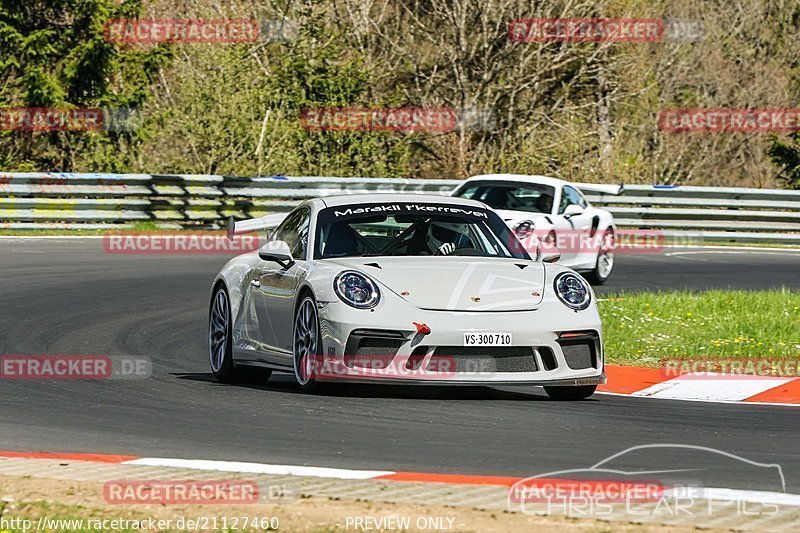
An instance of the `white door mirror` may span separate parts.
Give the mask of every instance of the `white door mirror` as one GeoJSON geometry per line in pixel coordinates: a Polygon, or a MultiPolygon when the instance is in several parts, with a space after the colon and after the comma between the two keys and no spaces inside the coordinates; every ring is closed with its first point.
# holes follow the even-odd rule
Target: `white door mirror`
{"type": "Polygon", "coordinates": [[[577,204],[569,204],[566,208],[563,214],[564,218],[569,218],[573,216],[582,214],[584,212],[584,208],[577,204]]]}
{"type": "Polygon", "coordinates": [[[285,241],[279,240],[270,241],[261,246],[258,251],[258,254],[261,259],[267,261],[273,261],[278,263],[285,268],[288,268],[294,261],[289,246],[285,241]]]}
{"type": "Polygon", "coordinates": [[[536,249],[536,260],[545,263],[553,263],[558,261],[561,257],[561,253],[554,245],[543,242],[538,242],[536,249]]]}

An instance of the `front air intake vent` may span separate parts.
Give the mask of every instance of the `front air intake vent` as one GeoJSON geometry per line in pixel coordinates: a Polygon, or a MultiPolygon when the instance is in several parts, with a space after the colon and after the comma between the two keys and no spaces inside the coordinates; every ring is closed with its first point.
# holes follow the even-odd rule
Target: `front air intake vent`
{"type": "Polygon", "coordinates": [[[591,368],[597,368],[598,364],[599,346],[599,336],[595,331],[587,332],[562,333],[557,342],[561,346],[564,357],[569,368],[575,370],[591,368]]]}
{"type": "Polygon", "coordinates": [[[485,347],[439,346],[435,350],[427,367],[429,371],[442,371],[446,369],[456,372],[479,373],[514,372],[535,372],[537,367],[532,348],[528,347],[485,347]]]}
{"type": "Polygon", "coordinates": [[[540,356],[544,369],[549,371],[557,368],[557,362],[554,354],[551,348],[545,346],[537,348],[537,350],[540,356]]]}

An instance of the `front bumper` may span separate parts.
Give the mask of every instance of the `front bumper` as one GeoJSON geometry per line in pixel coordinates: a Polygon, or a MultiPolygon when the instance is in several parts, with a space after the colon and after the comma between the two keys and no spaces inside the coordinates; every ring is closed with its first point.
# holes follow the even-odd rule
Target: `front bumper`
{"type": "Polygon", "coordinates": [[[466,312],[422,310],[408,306],[393,306],[391,313],[378,310],[356,310],[340,302],[331,302],[321,306],[319,312],[322,337],[322,351],[316,366],[315,379],[320,381],[377,382],[390,384],[511,385],[579,386],[605,383],[600,321],[595,306],[577,313],[560,304],[531,311],[503,312],[466,312]],[[507,332],[513,335],[512,347],[463,347],[466,332],[507,332]],[[427,325],[431,333],[424,335],[418,332],[414,322],[427,325]]]}

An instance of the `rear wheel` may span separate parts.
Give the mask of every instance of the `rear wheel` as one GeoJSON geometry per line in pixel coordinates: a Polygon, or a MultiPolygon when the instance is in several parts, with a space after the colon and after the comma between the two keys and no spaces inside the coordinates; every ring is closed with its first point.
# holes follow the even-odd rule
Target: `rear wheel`
{"type": "Polygon", "coordinates": [[[614,250],[615,238],[613,229],[609,228],[604,234],[600,248],[598,252],[597,259],[595,267],[587,276],[589,282],[594,285],[600,285],[606,282],[610,276],[614,265],[614,250]]]}
{"type": "Polygon", "coordinates": [[[545,391],[551,399],[559,401],[569,401],[582,400],[590,397],[595,393],[597,386],[595,385],[590,385],[586,386],[544,386],[545,391]]]}
{"type": "Polygon", "coordinates": [[[224,286],[220,285],[216,290],[212,299],[209,317],[209,328],[208,339],[210,366],[214,377],[221,382],[241,381],[254,382],[262,382],[267,380],[271,373],[268,369],[253,367],[237,367],[234,363],[232,353],[232,328],[231,309],[228,294],[224,286]]]}

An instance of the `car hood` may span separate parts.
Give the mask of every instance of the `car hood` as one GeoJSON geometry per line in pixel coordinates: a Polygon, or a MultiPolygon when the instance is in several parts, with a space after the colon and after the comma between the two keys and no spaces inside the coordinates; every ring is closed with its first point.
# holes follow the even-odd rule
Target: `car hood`
{"type": "Polygon", "coordinates": [[[542,219],[548,216],[547,214],[522,211],[508,210],[496,210],[497,214],[507,223],[523,220],[528,220],[535,221],[538,219],[542,219]]]}
{"type": "Polygon", "coordinates": [[[358,270],[370,276],[381,285],[421,309],[459,311],[519,311],[536,309],[542,301],[544,292],[545,268],[544,264],[531,261],[501,258],[451,257],[376,257],[335,259],[331,261],[344,267],[358,270]]]}

